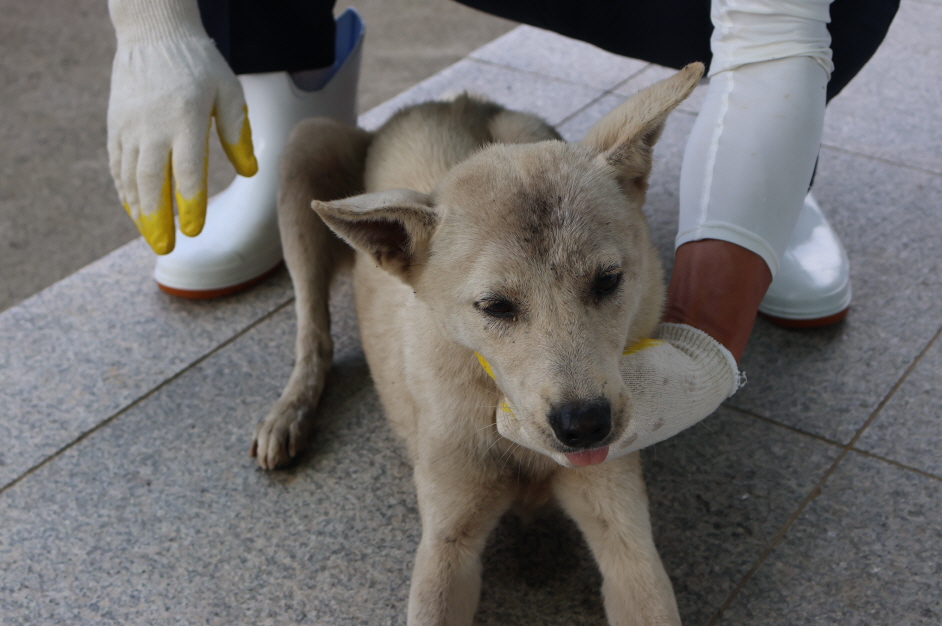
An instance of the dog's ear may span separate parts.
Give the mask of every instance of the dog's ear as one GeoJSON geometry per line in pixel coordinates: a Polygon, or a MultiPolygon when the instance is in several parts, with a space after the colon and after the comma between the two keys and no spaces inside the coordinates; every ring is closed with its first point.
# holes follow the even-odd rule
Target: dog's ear
{"type": "Polygon", "coordinates": [[[427,251],[429,241],[438,221],[429,195],[410,190],[400,189],[362,195],[331,202],[312,201],[312,207],[335,233],[355,248],[371,255],[382,268],[408,282],[413,269],[427,251]]]}
{"type": "Polygon", "coordinates": [[[617,169],[622,188],[627,190],[632,186],[642,191],[646,190],[648,176],[650,172],[653,148],[661,133],[668,114],[690,95],[703,75],[704,67],[702,63],[692,63],[672,76],[642,90],[617,107],[591,128],[581,143],[598,152],[599,158],[617,169]]]}

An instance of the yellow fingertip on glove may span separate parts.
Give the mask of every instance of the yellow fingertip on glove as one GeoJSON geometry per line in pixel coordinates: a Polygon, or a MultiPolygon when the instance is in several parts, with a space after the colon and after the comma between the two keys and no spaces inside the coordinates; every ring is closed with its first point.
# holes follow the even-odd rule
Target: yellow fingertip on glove
{"type": "Polygon", "coordinates": [[[209,151],[209,135],[207,131],[204,153],[202,173],[199,188],[193,196],[186,198],[181,194],[178,179],[175,190],[175,194],[180,230],[185,236],[194,237],[199,235],[203,228],[205,221],[207,206],[207,186],[209,151]]]}
{"type": "Polygon", "coordinates": [[[173,249],[175,244],[175,233],[172,210],[168,201],[166,208],[161,208],[151,214],[141,214],[135,218],[127,205],[123,205],[125,209],[131,216],[139,231],[156,254],[163,255],[170,253],[173,249]]]}
{"type": "Polygon", "coordinates": [[[192,237],[199,235],[203,228],[205,221],[205,217],[207,205],[207,193],[204,181],[204,186],[196,195],[191,198],[184,198],[177,189],[175,196],[179,218],[179,226],[182,233],[187,236],[192,237]]]}
{"type": "Polygon", "coordinates": [[[158,256],[170,253],[173,249],[175,244],[175,230],[172,200],[170,170],[168,165],[161,190],[159,204],[153,212],[145,213],[141,210],[134,212],[127,204],[123,205],[126,211],[132,219],[145,240],[158,256]]]}
{"type": "Polygon", "coordinates": [[[226,154],[238,174],[249,178],[258,172],[258,165],[254,153],[251,130],[248,114],[247,106],[243,106],[243,123],[238,142],[235,145],[227,143],[221,136],[221,143],[226,154]]]}
{"type": "Polygon", "coordinates": [[[622,356],[626,356],[664,343],[662,340],[650,339],[642,339],[631,345],[625,348],[622,353],[622,356]]]}

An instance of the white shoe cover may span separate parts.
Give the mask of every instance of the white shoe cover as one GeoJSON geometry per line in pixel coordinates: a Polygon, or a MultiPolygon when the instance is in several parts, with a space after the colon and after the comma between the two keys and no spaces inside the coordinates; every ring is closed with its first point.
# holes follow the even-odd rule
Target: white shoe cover
{"type": "Polygon", "coordinates": [[[785,320],[806,321],[830,318],[843,312],[849,307],[851,296],[848,256],[841,242],[828,223],[810,192],[806,198],[795,228],[780,262],[779,270],[758,309],[765,315],[785,320]]]}
{"type": "Polygon", "coordinates": [[[315,116],[331,117],[352,124],[356,124],[357,102],[356,97],[364,31],[362,19],[352,8],[337,18],[336,61],[327,84],[319,90],[308,92],[298,89],[287,72],[239,75],[247,103],[256,157],[258,162],[258,173],[249,179],[238,175],[228,188],[209,200],[203,233],[193,239],[178,233],[175,248],[169,255],[158,257],[154,276],[161,287],[177,295],[192,297],[211,297],[252,281],[276,267],[282,258],[276,206],[278,161],[293,127],[302,119],[315,116]]]}

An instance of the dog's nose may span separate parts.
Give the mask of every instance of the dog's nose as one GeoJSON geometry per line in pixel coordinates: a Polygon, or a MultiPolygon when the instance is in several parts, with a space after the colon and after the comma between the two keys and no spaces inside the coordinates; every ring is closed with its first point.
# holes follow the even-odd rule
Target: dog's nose
{"type": "Polygon", "coordinates": [[[578,400],[567,402],[552,408],[549,413],[548,418],[551,426],[558,440],[568,446],[578,448],[586,448],[601,441],[607,437],[611,430],[611,406],[607,399],[597,399],[595,400],[578,400]]]}

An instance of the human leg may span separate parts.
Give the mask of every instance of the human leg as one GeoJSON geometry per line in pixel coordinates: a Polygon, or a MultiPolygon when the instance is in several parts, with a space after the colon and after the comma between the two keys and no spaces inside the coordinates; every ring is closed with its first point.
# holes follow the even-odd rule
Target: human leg
{"type": "MultiPolygon", "coordinates": [[[[847,254],[839,238],[828,222],[810,191],[805,199],[795,228],[780,260],[780,268],[759,307],[759,312],[775,324],[792,328],[805,328],[825,326],[841,320],[846,316],[851,300],[850,267],[847,254]]],[[[831,100],[843,89],[873,55],[884,38],[898,7],[898,0],[836,0],[831,6],[831,32],[834,69],[827,87],[827,101],[831,100]]]]}
{"type": "Polygon", "coordinates": [[[335,32],[333,14],[334,0],[316,0],[261,2],[254,0],[198,0],[203,25],[236,75],[285,71],[291,72],[329,67],[333,64],[335,55],[335,32]]]}
{"type": "MultiPolygon", "coordinates": [[[[735,72],[745,65],[798,57],[813,58],[823,71],[834,69],[825,95],[828,100],[844,87],[876,50],[894,16],[898,0],[867,0],[866,8],[846,0],[837,0],[832,9],[833,22],[828,26],[828,3],[748,2],[715,2],[714,12],[720,28],[714,40],[721,58],[712,62],[712,74],[722,69],[735,72]],[[834,41],[828,46],[829,30],[834,41]]],[[[691,59],[709,61],[713,52],[703,33],[713,31],[713,24],[705,25],[703,0],[682,0],[678,3],[577,3],[525,0],[514,2],[486,0],[461,0],[465,4],[584,40],[616,53],[675,67],[691,59]],[[625,36],[626,24],[644,24],[644,29],[633,29],[631,37],[625,36]]],[[[699,229],[699,238],[679,239],[674,279],[668,301],[667,320],[693,319],[695,310],[718,317],[717,297],[729,297],[748,286],[764,293],[765,274],[777,270],[784,246],[800,250],[788,239],[800,212],[804,221],[806,184],[793,184],[787,199],[774,201],[787,210],[750,206],[741,215],[770,217],[764,230],[773,233],[771,244],[763,233],[755,237],[752,224],[734,224],[730,235],[706,227],[699,229]],[[717,283],[718,270],[706,260],[712,258],[720,265],[737,258],[737,270],[731,273],[728,284],[717,283]],[[716,293],[700,293],[712,305],[696,304],[689,286],[701,282],[716,286],[716,293]],[[742,246],[744,238],[753,240],[751,245],[742,246]],[[707,236],[719,238],[705,244],[707,236]]],[[[808,63],[785,63],[774,69],[771,80],[798,80],[814,98],[815,121],[808,127],[798,123],[802,157],[789,164],[790,169],[808,170],[808,156],[816,134],[820,134],[820,100],[818,92],[821,73],[808,84],[803,77],[816,74],[808,63]]],[[[745,312],[731,317],[722,325],[740,330],[726,333],[731,341],[743,347],[752,325],[736,318],[753,318],[757,302],[755,295],[740,294],[745,312]]],[[[710,130],[721,107],[720,85],[711,86],[714,110],[701,113],[701,135],[690,140],[704,147],[710,144],[710,130]]],[[[697,215],[696,202],[686,203],[686,215],[697,215]]],[[[749,80],[737,80],[735,96],[739,96],[749,80]]],[[[769,127],[760,120],[752,119],[753,129],[769,127]]],[[[767,100],[760,89],[751,90],[760,95],[760,110],[767,100]]],[[[738,172],[723,162],[719,166],[731,175],[738,172]]],[[[745,70],[746,78],[755,81],[756,70],[745,70]]],[[[818,224],[833,234],[819,213],[818,224]]],[[[795,256],[785,256],[785,263],[795,264],[795,256]]],[[[714,322],[702,321],[722,335],[714,322]]],[[[772,64],[759,68],[759,79],[772,64]]],[[[792,171],[789,179],[805,178],[792,171]]],[[[772,185],[783,188],[781,180],[772,185]]],[[[766,166],[766,173],[777,170],[766,166]]],[[[778,119],[775,112],[768,119],[778,119]]]]}
{"type": "Polygon", "coordinates": [[[679,69],[692,62],[700,61],[708,66],[711,58],[710,38],[713,27],[710,21],[710,0],[661,0],[654,2],[631,0],[584,0],[577,2],[570,0],[456,0],[461,3],[484,12],[552,31],[565,36],[587,42],[613,53],[679,69]]]}
{"type": "Polygon", "coordinates": [[[324,116],[355,124],[356,117],[356,93],[363,26],[356,12],[344,13],[335,24],[331,13],[333,0],[269,3],[237,1],[203,0],[204,21],[240,79],[248,106],[259,170],[252,178],[237,177],[229,187],[208,202],[206,228],[196,238],[178,237],[175,251],[156,260],[155,277],[162,291],[189,298],[215,297],[239,291],[261,280],[281,262],[282,255],[276,213],[277,163],[294,123],[306,117],[324,116]],[[315,41],[320,33],[330,46],[329,56],[324,51],[324,44],[315,41]],[[330,21],[326,31],[323,23],[325,14],[330,21]],[[327,62],[327,68],[310,67],[327,62]]]}
{"type": "Polygon", "coordinates": [[[665,320],[687,323],[711,333],[739,359],[745,347],[759,305],[779,266],[779,262],[798,218],[814,169],[822,133],[827,80],[832,69],[827,0],[794,7],[790,15],[770,13],[784,8],[761,0],[716,0],[711,17],[716,27],[712,40],[714,56],[706,101],[689,138],[681,175],[680,219],[674,270],[669,291],[665,320]]]}

